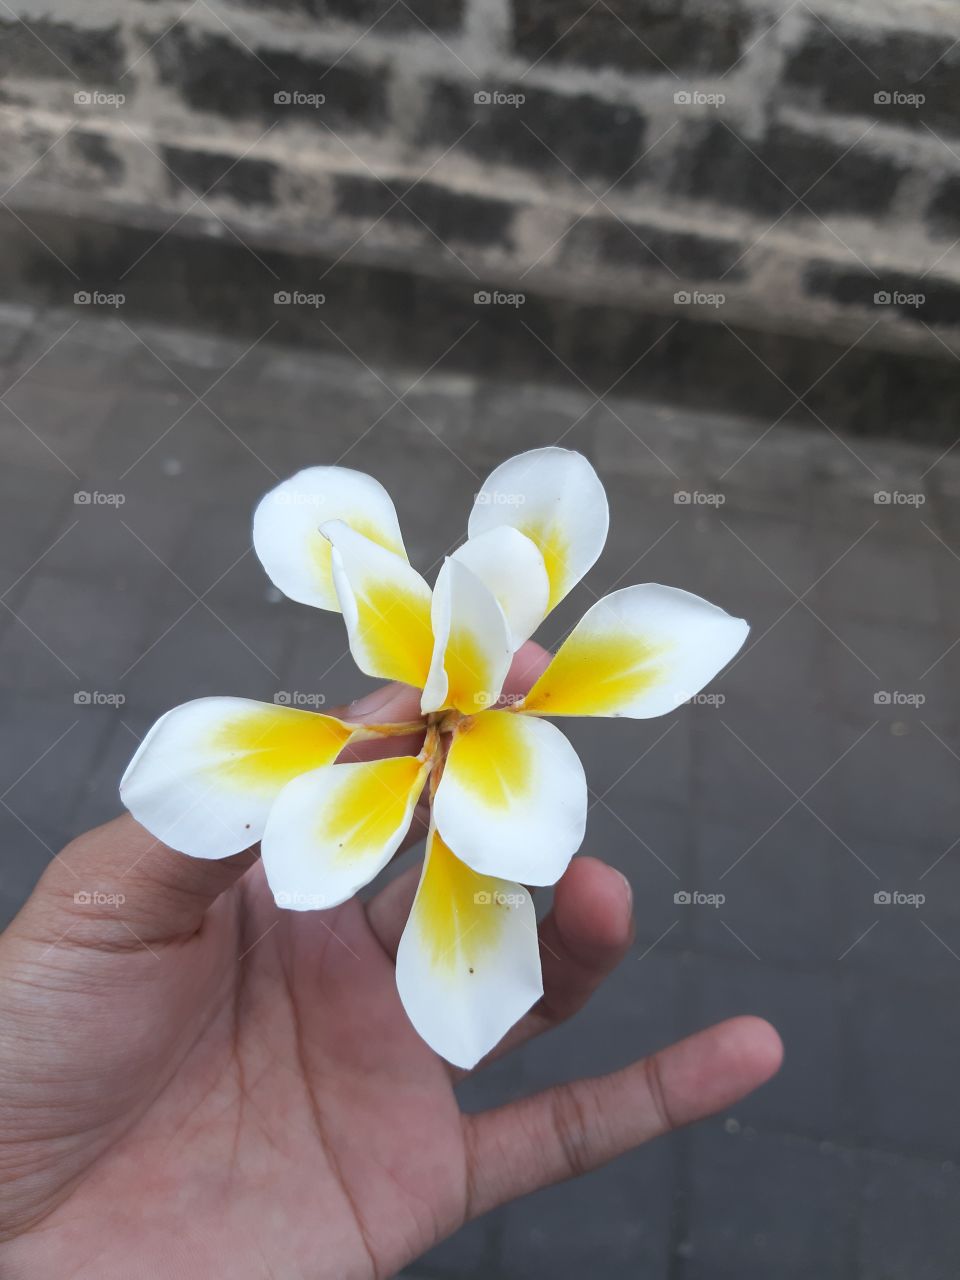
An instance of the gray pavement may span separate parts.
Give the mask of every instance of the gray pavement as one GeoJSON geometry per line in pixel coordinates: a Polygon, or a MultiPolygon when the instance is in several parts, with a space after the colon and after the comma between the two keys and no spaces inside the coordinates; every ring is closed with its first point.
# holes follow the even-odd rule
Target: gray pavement
{"type": "Polygon", "coordinates": [[[929,1280],[956,1275],[960,1240],[960,1011],[960,746],[956,690],[960,673],[960,456],[753,421],[675,412],[662,405],[591,395],[561,366],[550,385],[513,385],[433,368],[373,368],[352,358],[183,333],[135,321],[11,307],[0,309],[0,602],[0,831],[4,837],[0,905],[9,919],[54,851],[72,835],[117,813],[116,780],[144,730],[168,706],[214,691],[270,699],[281,689],[320,692],[332,703],[362,691],[337,620],[277,598],[249,548],[250,513],[260,493],[300,466],[340,461],[378,476],[395,496],[412,561],[427,571],[462,534],[471,498],[489,467],[513,451],[563,438],[597,462],[612,501],[611,537],[603,559],[538,637],[552,645],[598,594],[630,582],[661,581],[702,593],[752,622],[750,647],[710,691],[724,697],[656,721],[571,723],[569,733],[585,758],[594,798],[584,848],[621,866],[635,886],[638,934],[632,955],[582,1016],[464,1087],[465,1106],[484,1106],[579,1072],[606,1071],[721,1016],[751,1011],[771,1018],[786,1039],[786,1066],[776,1080],[726,1116],[636,1153],[578,1183],[543,1192],[474,1224],[410,1269],[411,1278],[552,1277],[777,1280],[929,1280]],[[676,900],[692,892],[726,896],[720,907],[676,900]],[[77,492],[122,496],[124,502],[76,502],[77,492]],[[875,898],[923,894],[922,906],[875,898]],[[124,695],[118,708],[96,695],[124,695]]]}

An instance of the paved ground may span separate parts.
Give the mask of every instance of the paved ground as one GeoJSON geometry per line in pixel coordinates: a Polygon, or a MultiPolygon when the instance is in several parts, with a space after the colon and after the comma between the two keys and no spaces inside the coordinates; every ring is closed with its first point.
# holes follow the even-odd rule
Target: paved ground
{"type": "Polygon", "coordinates": [[[340,622],[275,598],[248,546],[251,507],[273,480],[307,464],[342,460],[380,476],[395,495],[413,561],[425,569],[462,533],[470,498],[489,466],[512,451],[564,437],[598,462],[612,498],[612,533],[604,558],[540,638],[553,643],[590,600],[614,585],[655,579],[699,591],[753,622],[752,645],[713,689],[724,702],[685,708],[662,721],[573,725],[595,794],[585,847],[624,868],[636,888],[638,935],[633,955],[580,1019],[469,1086],[464,1101],[476,1107],[581,1071],[606,1070],[718,1017],[749,1010],[772,1018],[788,1050],[782,1076],[729,1115],[636,1154],[577,1184],[555,1189],[489,1216],[411,1269],[414,1277],[638,1277],[677,1280],[952,1278],[960,1248],[960,1011],[960,804],[957,689],[960,664],[959,460],[902,447],[845,444],[830,433],[687,415],[612,397],[599,404],[560,366],[551,386],[510,386],[445,374],[442,360],[398,402],[423,369],[379,369],[259,343],[254,350],[139,324],[12,308],[0,311],[0,510],[0,817],[3,913],[11,916],[50,856],[70,835],[117,813],[116,782],[142,731],[168,706],[213,691],[270,699],[279,690],[320,692],[333,702],[362,688],[344,651],[340,622]],[[722,906],[684,904],[677,893],[725,894],[722,906]],[[77,491],[123,496],[123,505],[75,502],[77,491]],[[924,894],[922,906],[876,900],[876,894],[924,894]],[[121,693],[123,706],[98,705],[98,695],[121,693]]]}

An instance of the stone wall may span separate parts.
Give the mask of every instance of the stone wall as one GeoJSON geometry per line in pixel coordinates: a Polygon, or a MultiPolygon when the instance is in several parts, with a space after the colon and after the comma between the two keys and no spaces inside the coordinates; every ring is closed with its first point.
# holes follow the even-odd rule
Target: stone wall
{"type": "MultiPolygon", "coordinates": [[[[318,258],[307,292],[321,290],[332,263],[396,268],[456,281],[472,293],[552,297],[758,331],[950,359],[960,323],[960,15],[955,0],[631,0],[273,0],[85,0],[11,0],[0,11],[0,170],[10,241],[40,254],[37,219],[66,216],[243,243],[255,256],[272,249],[318,258]]],[[[137,266],[124,274],[128,291],[137,288],[137,266]]]]}

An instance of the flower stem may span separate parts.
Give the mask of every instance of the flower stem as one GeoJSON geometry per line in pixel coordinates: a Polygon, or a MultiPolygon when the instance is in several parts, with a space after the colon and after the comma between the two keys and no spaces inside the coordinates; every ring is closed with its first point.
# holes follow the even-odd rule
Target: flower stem
{"type": "Polygon", "coordinates": [[[426,726],[423,718],[415,721],[377,724],[352,724],[347,721],[343,722],[352,730],[352,743],[374,740],[378,738],[400,736],[423,732],[426,726]]]}

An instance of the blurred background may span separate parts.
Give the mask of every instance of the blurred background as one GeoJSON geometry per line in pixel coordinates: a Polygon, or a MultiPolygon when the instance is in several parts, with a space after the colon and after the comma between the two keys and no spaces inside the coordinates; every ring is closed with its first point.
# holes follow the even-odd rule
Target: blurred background
{"type": "Polygon", "coordinates": [[[953,0],[274,0],[0,0],[0,819],[3,917],[8,920],[66,839],[118,813],[117,780],[145,730],[169,706],[211,692],[329,706],[362,692],[338,618],[288,603],[271,588],[250,549],[250,512],[263,491],[303,465],[340,463],[375,474],[395,497],[412,562],[430,575],[462,536],[471,499],[491,467],[517,450],[557,443],[583,451],[600,471],[612,503],[612,533],[603,559],[537,636],[552,647],[596,597],[631,582],[661,581],[700,593],[752,622],[749,645],[703,697],[661,721],[566,724],[587,765],[593,795],[585,849],[622,867],[636,890],[637,938],[633,953],[584,1015],[464,1087],[464,1105],[480,1108],[577,1073],[610,1070],[709,1021],[746,1011],[770,1017],[787,1043],[782,1075],[731,1113],[487,1217],[410,1268],[417,1280],[533,1276],[702,1280],[928,1280],[956,1276],[960,1241],[960,1014],[960,790],[957,695],[960,648],[960,14],[953,0]]]}

